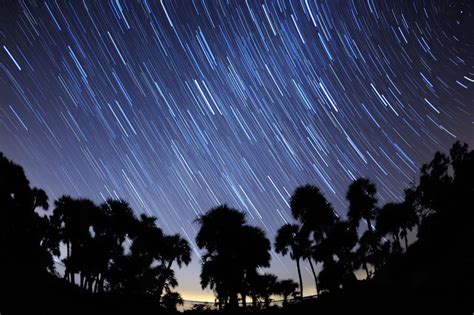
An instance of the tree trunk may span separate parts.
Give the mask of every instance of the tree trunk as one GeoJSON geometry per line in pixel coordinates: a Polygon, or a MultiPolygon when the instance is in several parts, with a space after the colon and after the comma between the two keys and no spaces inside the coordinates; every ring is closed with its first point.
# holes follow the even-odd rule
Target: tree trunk
{"type": "Polygon", "coordinates": [[[86,279],[87,286],[86,286],[88,291],[91,291],[89,292],[94,293],[94,289],[93,291],[95,281],[95,277],[91,276],[86,279]]]}
{"type": "Polygon", "coordinates": [[[352,262],[350,258],[348,258],[348,255],[343,253],[337,254],[337,256],[342,263],[347,273],[347,280],[345,275],[345,280],[343,281],[349,280],[352,282],[356,282],[357,280],[357,278],[354,272],[354,267],[352,262]]]}
{"type": "Polygon", "coordinates": [[[265,302],[265,307],[267,310],[270,306],[270,297],[267,293],[264,298],[265,302]]]}
{"type": "Polygon", "coordinates": [[[104,283],[105,279],[103,273],[100,278],[99,284],[98,287],[98,291],[99,293],[103,293],[104,289],[104,283]]]}
{"type": "Polygon", "coordinates": [[[365,271],[366,271],[367,279],[370,279],[371,278],[370,275],[368,267],[366,262],[363,263],[364,267],[365,271]]]}
{"type": "Polygon", "coordinates": [[[246,295],[245,293],[241,293],[242,302],[242,306],[245,310],[247,306],[246,303],[246,295]]]}
{"type": "Polygon", "coordinates": [[[300,287],[300,299],[303,299],[303,284],[301,272],[300,265],[300,261],[298,257],[296,260],[298,274],[300,287]]]}
{"type": "Polygon", "coordinates": [[[315,283],[316,296],[317,295],[319,294],[318,287],[318,281],[316,273],[312,262],[312,258],[310,257],[308,257],[308,259],[311,269],[314,279],[315,283]]]}
{"type": "Polygon", "coordinates": [[[77,284],[75,282],[75,273],[73,273],[69,271],[68,270],[68,275],[69,283],[73,284],[77,284]]]}
{"type": "Polygon", "coordinates": [[[222,311],[222,299],[220,298],[218,298],[218,310],[221,311],[222,311]]]}
{"type": "MultiPolygon", "coordinates": [[[[379,252],[378,251],[376,242],[374,238],[374,233],[373,228],[371,224],[370,219],[367,218],[366,220],[368,227],[369,232],[370,230],[371,236],[371,244],[373,253],[379,252]]],[[[379,268],[380,267],[378,263],[375,263],[374,265],[374,269],[377,271],[379,268]]]]}
{"type": "Polygon", "coordinates": [[[254,294],[252,294],[252,305],[254,310],[258,309],[257,308],[257,296],[254,294]]]}
{"type": "Polygon", "coordinates": [[[393,235],[395,236],[395,240],[396,240],[401,251],[402,247],[401,241],[398,234],[396,233],[393,235]]]}
{"type": "MultiPolygon", "coordinates": [[[[160,306],[161,302],[161,298],[163,294],[163,292],[166,282],[166,277],[162,276],[160,277],[163,279],[160,279],[158,290],[159,295],[158,299],[158,303],[160,306]]],[[[168,272],[171,268],[172,264],[174,260],[174,258],[168,262],[168,264],[166,269],[168,272]]]]}
{"type": "MultiPolygon", "coordinates": [[[[66,265],[65,270],[64,278],[69,282],[71,282],[71,276],[69,271],[66,265]]],[[[67,254],[67,259],[71,258],[70,257],[70,242],[66,242],[67,254]]]]}
{"type": "Polygon", "coordinates": [[[100,275],[101,274],[97,275],[95,282],[94,289],[93,287],[93,291],[95,294],[99,293],[99,289],[100,279],[101,278],[100,275]]]}
{"type": "Polygon", "coordinates": [[[407,235],[407,231],[405,230],[404,236],[405,246],[405,250],[409,249],[408,248],[408,242],[407,235]]]}
{"type": "Polygon", "coordinates": [[[91,280],[91,288],[90,288],[92,293],[97,293],[97,288],[99,280],[99,275],[94,276],[91,280]]]}
{"type": "Polygon", "coordinates": [[[229,297],[229,308],[233,310],[239,309],[238,308],[238,299],[237,294],[236,292],[232,292],[229,297]]]}

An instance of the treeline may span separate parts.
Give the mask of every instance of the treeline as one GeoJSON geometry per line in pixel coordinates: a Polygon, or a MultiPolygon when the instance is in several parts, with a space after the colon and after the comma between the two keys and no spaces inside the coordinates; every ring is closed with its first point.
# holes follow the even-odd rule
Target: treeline
{"type": "MultiPolygon", "coordinates": [[[[351,292],[361,282],[356,279],[356,272],[365,272],[365,279],[388,283],[395,281],[389,270],[400,268],[400,261],[406,260],[405,265],[427,264],[426,260],[410,250],[414,246],[425,256],[435,260],[438,253],[432,248],[443,248],[446,252],[464,259],[461,249],[466,250],[473,242],[474,151],[469,151],[467,145],[456,141],[448,155],[437,152],[431,162],[422,166],[418,181],[404,191],[404,201],[378,205],[376,186],[369,179],[359,178],[350,185],[346,194],[349,207],[344,215],[340,216],[317,187],[308,185],[298,187],[289,200],[294,223],[282,225],[272,245],[276,252],[290,257],[296,263],[299,284],[290,279],[282,280],[269,273],[262,274],[261,269],[270,266],[272,244],[262,229],[248,224],[244,213],[224,205],[216,206],[195,220],[199,227],[195,242],[202,251],[201,287],[214,290],[219,308],[236,310],[240,302],[246,309],[248,297],[254,310],[262,305],[269,308],[272,295],[280,295],[287,306],[289,297],[303,297],[304,291],[300,264],[308,263],[312,272],[317,293],[351,292]],[[408,243],[410,230],[415,237],[413,246],[408,243]]],[[[46,214],[49,199],[43,190],[31,187],[22,168],[0,154],[0,260],[5,266],[26,265],[30,268],[56,273],[54,260],[60,261],[64,266],[64,280],[95,296],[107,295],[145,297],[169,309],[175,309],[181,298],[173,289],[177,284],[173,268],[189,264],[191,260],[190,245],[179,234],[167,235],[157,226],[155,217],[144,215],[137,217],[127,203],[121,200],[108,200],[99,206],[89,199],[78,199],[64,196],[55,201],[52,213],[46,214]]],[[[440,278],[438,284],[441,288],[457,284],[440,278]]],[[[462,264],[454,267],[464,270],[462,264]]]]}
{"type": "MultiPolygon", "coordinates": [[[[213,289],[220,306],[232,309],[237,308],[239,299],[246,308],[246,297],[251,296],[255,308],[259,299],[263,298],[268,308],[270,295],[282,295],[286,304],[289,295],[303,297],[303,284],[300,264],[307,261],[312,272],[317,293],[334,292],[354,288],[357,284],[356,272],[365,272],[365,281],[373,278],[389,263],[398,262],[409,247],[408,233],[416,230],[418,243],[422,242],[424,248],[431,248],[444,242],[452,246],[460,240],[447,237],[459,234],[456,228],[462,231],[463,223],[458,221],[460,217],[464,218],[469,229],[473,228],[472,216],[474,189],[474,151],[469,151],[467,145],[456,142],[451,148],[449,156],[438,151],[431,162],[422,166],[418,182],[405,190],[403,201],[378,205],[376,185],[366,178],[360,178],[351,183],[346,194],[349,206],[343,218],[339,216],[319,189],[311,185],[299,186],[290,198],[291,213],[296,223],[283,225],[278,231],[274,243],[274,250],[284,256],[288,254],[296,263],[298,273],[299,289],[291,279],[278,282],[275,275],[258,273],[259,268],[270,266],[270,243],[261,229],[246,225],[244,213],[224,205],[212,209],[197,220],[201,226],[196,238],[197,245],[206,251],[202,258],[201,285],[213,289]],[[321,272],[317,272],[317,263],[322,265],[321,272]]],[[[472,236],[461,243],[473,244],[472,236]]],[[[472,282],[464,286],[471,289],[472,282]]],[[[456,290],[448,287],[445,291],[456,290]]],[[[444,288],[441,281],[439,287],[444,288]]]]}
{"type": "Polygon", "coordinates": [[[42,189],[31,188],[22,168],[0,154],[0,235],[1,261],[6,265],[27,264],[30,268],[45,269],[52,273],[56,273],[55,259],[64,264],[64,279],[93,294],[111,293],[124,296],[151,297],[159,304],[174,309],[182,300],[178,293],[171,290],[178,285],[172,265],[180,268],[191,262],[191,251],[188,242],[178,234],[168,236],[157,226],[155,217],[142,214],[137,218],[127,202],[120,200],[109,200],[99,205],[88,199],[78,199],[64,196],[55,201],[52,215],[43,215],[48,208],[48,197],[42,189]]]}

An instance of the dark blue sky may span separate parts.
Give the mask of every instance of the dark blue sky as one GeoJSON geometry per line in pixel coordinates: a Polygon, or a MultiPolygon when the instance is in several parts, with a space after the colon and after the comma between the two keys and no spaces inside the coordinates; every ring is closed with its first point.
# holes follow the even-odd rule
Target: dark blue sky
{"type": "MultiPolygon", "coordinates": [[[[470,1],[330,1],[117,1],[2,1],[0,5],[0,150],[24,167],[33,184],[46,190],[52,201],[63,194],[92,198],[98,202],[110,197],[119,197],[129,201],[137,213],[153,214],[166,232],[179,232],[193,243],[197,227],[193,222],[197,215],[220,203],[227,203],[247,213],[248,221],[263,228],[271,240],[279,226],[291,220],[287,201],[297,185],[309,183],[319,186],[341,215],[345,213],[345,190],[355,177],[366,176],[376,182],[381,203],[400,198],[402,189],[415,179],[419,168],[438,149],[447,149],[456,139],[474,143],[474,51],[472,5],[470,1]]],[[[185,298],[199,299],[199,259],[195,256],[192,265],[179,272],[180,290],[185,298]]],[[[284,278],[295,276],[295,266],[287,259],[272,254],[272,271],[284,278]]],[[[312,292],[310,274],[305,272],[308,293],[312,292]]]]}

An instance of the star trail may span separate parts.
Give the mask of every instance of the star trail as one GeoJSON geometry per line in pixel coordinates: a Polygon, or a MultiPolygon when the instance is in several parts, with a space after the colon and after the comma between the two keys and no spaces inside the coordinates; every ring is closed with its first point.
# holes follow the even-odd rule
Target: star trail
{"type": "MultiPolygon", "coordinates": [[[[155,215],[161,227],[168,232],[181,233],[192,245],[195,253],[192,265],[177,272],[183,298],[197,298],[200,294],[198,251],[194,242],[197,226],[193,219],[213,206],[226,203],[245,212],[249,222],[263,228],[271,240],[282,224],[292,221],[288,204],[289,197],[298,185],[310,183],[319,186],[342,216],[346,210],[345,192],[350,182],[360,176],[370,177],[377,185],[380,202],[399,200],[405,187],[414,180],[421,164],[428,161],[435,150],[446,150],[458,139],[474,145],[474,52],[472,3],[468,1],[282,1],[129,1],[1,1],[0,9],[0,150],[23,167],[33,184],[44,189],[52,201],[64,194],[87,197],[100,202],[110,197],[128,200],[136,212],[155,215]]],[[[296,270],[289,260],[273,253],[271,271],[283,277],[294,277],[296,270]]],[[[310,289],[311,276],[307,269],[304,275],[310,289]]]]}

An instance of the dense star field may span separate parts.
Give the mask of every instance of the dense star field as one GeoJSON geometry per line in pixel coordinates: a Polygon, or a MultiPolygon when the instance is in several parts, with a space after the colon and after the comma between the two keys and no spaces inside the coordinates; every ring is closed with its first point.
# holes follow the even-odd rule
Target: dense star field
{"type": "MultiPolygon", "coordinates": [[[[428,161],[435,150],[447,150],[456,139],[474,144],[474,52],[472,3],[468,1],[335,1],[114,1],[1,1],[0,9],[0,151],[24,167],[33,185],[43,188],[52,201],[63,194],[87,197],[99,202],[111,196],[128,200],[136,212],[155,215],[165,232],[179,232],[190,241],[195,252],[191,266],[178,272],[179,290],[185,299],[200,299],[198,251],[194,243],[197,226],[193,219],[213,206],[226,203],[245,212],[250,223],[262,227],[271,240],[282,223],[291,221],[288,198],[299,184],[312,183],[320,187],[342,216],[346,212],[345,192],[350,182],[360,176],[369,177],[377,184],[380,202],[399,200],[405,187],[414,180],[421,164],[428,161]]],[[[294,277],[297,271],[292,261],[273,254],[271,270],[283,278],[294,277]]],[[[305,271],[307,294],[311,293],[311,274],[305,271]]]]}

